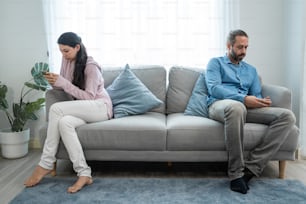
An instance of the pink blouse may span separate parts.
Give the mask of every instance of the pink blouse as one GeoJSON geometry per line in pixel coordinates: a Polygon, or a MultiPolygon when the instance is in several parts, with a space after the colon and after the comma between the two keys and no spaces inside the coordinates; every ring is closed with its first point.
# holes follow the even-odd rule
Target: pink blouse
{"type": "Polygon", "coordinates": [[[104,80],[102,76],[102,70],[100,66],[94,61],[92,57],[89,56],[87,60],[85,71],[85,91],[76,86],[72,84],[74,68],[75,68],[75,63],[65,59],[66,58],[62,58],[62,64],[60,74],[57,80],[53,86],[63,89],[67,93],[79,100],[90,100],[103,99],[107,106],[108,114],[109,119],[112,118],[113,113],[112,108],[112,102],[110,97],[104,87],[104,80]]]}

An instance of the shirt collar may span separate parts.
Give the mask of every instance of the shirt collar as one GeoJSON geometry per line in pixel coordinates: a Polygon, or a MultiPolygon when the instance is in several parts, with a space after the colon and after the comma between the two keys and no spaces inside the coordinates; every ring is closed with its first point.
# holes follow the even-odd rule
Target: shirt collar
{"type": "Polygon", "coordinates": [[[225,54],[224,59],[225,63],[234,65],[235,66],[241,67],[242,65],[242,61],[241,61],[237,64],[233,64],[227,55],[228,54],[225,54]]]}
{"type": "Polygon", "coordinates": [[[233,64],[232,63],[227,55],[228,54],[225,54],[224,59],[225,63],[229,64],[233,64]]]}

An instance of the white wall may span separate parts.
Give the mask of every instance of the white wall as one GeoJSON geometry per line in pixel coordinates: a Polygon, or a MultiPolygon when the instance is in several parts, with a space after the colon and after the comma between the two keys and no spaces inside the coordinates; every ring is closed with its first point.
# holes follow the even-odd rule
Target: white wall
{"type": "MultiPolygon", "coordinates": [[[[0,26],[1,30],[0,41],[0,48],[1,52],[0,59],[0,80],[8,86],[9,90],[9,96],[10,100],[18,100],[23,83],[31,78],[30,71],[35,62],[42,61],[47,62],[47,46],[44,29],[42,6],[42,0],[1,0],[0,5],[0,26]]],[[[3,112],[0,112],[0,128],[8,127],[8,123],[3,112]]],[[[35,130],[31,132],[31,138],[36,137],[35,130]]]]}
{"type": "Polygon", "coordinates": [[[283,41],[284,47],[283,46],[284,54],[283,52],[284,68],[284,82],[287,87],[291,88],[293,95],[293,110],[296,115],[298,120],[298,124],[300,124],[300,115],[301,111],[300,108],[302,101],[301,93],[304,92],[302,88],[304,72],[304,45],[306,38],[306,17],[305,13],[306,7],[306,2],[303,0],[293,0],[289,1],[284,0],[285,4],[284,15],[284,22],[283,32],[285,36],[283,41]]]}
{"type": "Polygon", "coordinates": [[[287,87],[292,90],[293,106],[293,111],[297,118],[297,125],[299,125],[300,101],[300,94],[301,78],[303,71],[303,64],[305,33],[305,25],[306,21],[305,16],[306,4],[304,0],[240,0],[240,22],[241,28],[245,30],[249,35],[249,48],[246,60],[257,67],[259,74],[263,77],[263,81],[266,82],[287,87]]]}
{"type": "Polygon", "coordinates": [[[240,0],[240,22],[241,28],[247,32],[249,36],[249,46],[247,56],[245,60],[256,67],[263,80],[275,84],[284,84],[283,79],[284,76],[281,70],[283,66],[282,58],[283,40],[284,35],[283,32],[283,5],[280,0],[240,0]]]}

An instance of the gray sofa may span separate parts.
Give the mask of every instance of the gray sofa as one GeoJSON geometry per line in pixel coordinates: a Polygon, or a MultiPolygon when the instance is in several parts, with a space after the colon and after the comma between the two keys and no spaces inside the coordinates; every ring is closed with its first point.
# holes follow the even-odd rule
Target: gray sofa
{"type": "MultiPolygon", "coordinates": [[[[173,67],[167,72],[165,68],[160,66],[139,66],[137,67],[131,67],[133,72],[146,86],[151,92],[163,102],[161,106],[141,115],[128,116],[107,121],[88,124],[80,126],[77,130],[87,160],[111,161],[180,162],[227,162],[227,152],[225,146],[223,124],[208,118],[184,115],[184,111],[190,97],[196,81],[202,69],[183,67],[173,67]]],[[[285,160],[295,160],[295,152],[297,148],[299,132],[298,128],[294,127],[285,143],[275,155],[273,159],[279,161],[279,176],[283,179],[285,172],[285,160]]],[[[291,93],[287,88],[263,83],[263,96],[270,96],[275,106],[291,109],[291,93]]],[[[261,124],[247,123],[245,126],[245,153],[252,149],[259,143],[265,132],[267,126],[261,124]]],[[[58,101],[71,100],[63,91],[57,90],[49,90],[46,95],[46,112],[48,112],[50,105],[58,101]]],[[[105,87],[109,86],[124,68],[104,68],[103,76],[105,80],[105,87]]],[[[57,156],[60,159],[69,159],[64,146],[61,142],[57,156]]],[[[40,133],[43,142],[45,141],[47,125],[41,128],[40,133]]]]}

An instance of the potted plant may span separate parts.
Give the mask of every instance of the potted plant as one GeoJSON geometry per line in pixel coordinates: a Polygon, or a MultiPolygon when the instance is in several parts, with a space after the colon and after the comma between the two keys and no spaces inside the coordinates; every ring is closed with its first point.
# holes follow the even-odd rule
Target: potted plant
{"type": "Polygon", "coordinates": [[[41,91],[45,92],[49,86],[48,81],[44,78],[43,73],[49,71],[49,67],[47,63],[39,62],[35,63],[31,70],[31,74],[33,78],[26,82],[24,84],[21,90],[19,101],[12,103],[12,111],[9,111],[10,106],[9,106],[7,101],[6,96],[8,89],[6,85],[0,82],[0,110],[4,112],[7,118],[10,125],[10,128],[0,130],[0,139],[2,154],[3,157],[8,158],[17,158],[25,156],[28,152],[28,144],[30,136],[29,128],[24,128],[28,120],[38,120],[36,113],[40,108],[44,106],[45,98],[40,98],[29,101],[34,97],[29,95],[33,91],[41,91]]]}

